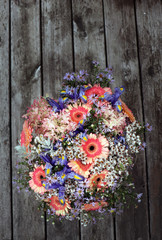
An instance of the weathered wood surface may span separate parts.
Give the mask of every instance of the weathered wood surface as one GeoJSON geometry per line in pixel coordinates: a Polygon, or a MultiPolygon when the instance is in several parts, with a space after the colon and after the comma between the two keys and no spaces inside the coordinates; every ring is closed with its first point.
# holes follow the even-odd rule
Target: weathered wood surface
{"type": "Polygon", "coordinates": [[[152,134],[147,134],[145,135],[147,145],[146,154],[147,169],[148,187],[149,217],[150,223],[150,238],[153,240],[158,240],[162,239],[162,223],[161,219],[162,215],[162,209],[161,205],[162,199],[162,164],[161,166],[162,154],[161,150],[162,148],[162,80],[162,64],[161,66],[162,60],[162,35],[161,29],[162,17],[162,4],[160,0],[151,1],[149,0],[147,2],[137,0],[136,3],[137,28],[138,38],[138,44],[140,67],[140,74],[143,100],[144,118],[145,123],[151,122],[153,126],[152,134]]]}
{"type": "Polygon", "coordinates": [[[162,213],[161,203],[162,199],[161,193],[162,189],[161,155],[162,123],[161,103],[162,87],[161,72],[160,31],[162,10],[160,0],[120,0],[89,0],[66,0],[62,1],[52,0],[2,0],[0,7],[0,73],[1,119],[0,123],[1,137],[0,145],[1,157],[0,179],[1,183],[0,208],[0,239],[5,240],[37,239],[60,240],[68,239],[97,240],[107,239],[111,240],[162,240],[162,227],[161,223],[162,213]],[[103,221],[99,221],[97,225],[91,225],[85,228],[81,227],[79,222],[56,222],[55,226],[40,218],[41,213],[37,209],[37,204],[32,196],[25,192],[18,193],[15,185],[11,186],[11,178],[16,176],[15,166],[17,159],[14,148],[19,138],[23,123],[21,116],[36,97],[46,93],[56,98],[63,77],[66,72],[83,69],[90,69],[91,60],[97,60],[104,68],[109,64],[113,65],[116,86],[124,85],[126,89],[123,98],[139,120],[154,126],[151,134],[144,136],[147,146],[146,151],[137,156],[134,171],[134,176],[137,192],[143,192],[142,201],[137,209],[133,207],[124,210],[123,214],[113,219],[107,215],[103,221]],[[33,75],[36,69],[36,76],[33,75]]]}
{"type": "MultiPolygon", "coordinates": [[[[143,120],[142,105],[141,90],[139,74],[138,55],[136,35],[136,23],[134,13],[134,0],[129,0],[115,1],[104,1],[105,20],[106,38],[107,54],[109,63],[113,64],[115,81],[115,86],[125,86],[125,92],[122,96],[122,98],[132,110],[134,114],[141,123],[143,120]]],[[[136,159],[136,163],[134,167],[134,179],[136,188],[138,193],[143,193],[143,200],[135,210],[134,206],[128,209],[125,208],[124,213],[116,217],[116,238],[121,240],[124,239],[130,239],[130,235],[132,240],[141,239],[145,240],[149,239],[149,230],[147,198],[147,188],[145,162],[145,158],[144,153],[140,153],[136,159]]]]}
{"type": "Polygon", "coordinates": [[[11,203],[12,197],[11,190],[10,185],[11,187],[11,176],[10,174],[12,170],[11,169],[10,153],[11,149],[10,136],[10,100],[9,96],[10,94],[10,90],[9,85],[10,87],[9,56],[9,6],[8,1],[2,0],[0,10],[1,10],[0,17],[0,102],[1,100],[0,109],[0,116],[1,114],[0,123],[0,180],[0,220],[0,239],[11,239],[12,233],[12,222],[11,203]]]}
{"type": "MultiPolygon", "coordinates": [[[[12,160],[13,172],[13,176],[16,176],[15,168],[17,159],[14,148],[20,137],[23,121],[21,117],[25,112],[27,107],[31,105],[35,97],[41,96],[41,81],[40,77],[36,78],[33,77],[34,71],[40,64],[40,28],[39,1],[16,1],[12,1],[11,10],[11,74],[11,89],[12,103],[11,107],[12,125],[12,151],[13,155],[12,160]]],[[[19,194],[14,185],[13,194],[13,240],[22,239],[26,240],[33,239],[44,239],[45,233],[44,221],[37,209],[38,202],[34,200],[33,196],[24,191],[19,194]]]]}

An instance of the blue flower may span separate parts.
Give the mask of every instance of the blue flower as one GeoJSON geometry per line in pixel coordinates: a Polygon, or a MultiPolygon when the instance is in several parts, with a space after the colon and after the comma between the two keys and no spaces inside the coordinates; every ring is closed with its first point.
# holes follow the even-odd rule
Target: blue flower
{"type": "Polygon", "coordinates": [[[84,122],[86,121],[82,120],[84,121],[81,120],[78,124],[78,128],[74,131],[69,133],[71,137],[75,137],[77,134],[82,132],[83,134],[85,131],[84,126],[84,122]]]}
{"type": "Polygon", "coordinates": [[[81,133],[80,136],[81,139],[86,142],[88,139],[88,137],[86,133],[81,133]]]}
{"type": "Polygon", "coordinates": [[[59,157],[57,161],[57,164],[61,165],[64,166],[62,165],[67,165],[68,161],[67,163],[67,157],[65,156],[61,156],[63,157],[59,157]]]}
{"type": "Polygon", "coordinates": [[[71,178],[69,179],[74,179],[79,181],[80,180],[84,180],[84,177],[80,175],[75,173],[76,172],[71,171],[71,168],[67,168],[66,166],[63,168],[64,169],[56,173],[58,175],[60,184],[61,184],[63,185],[66,179],[71,178]]]}
{"type": "Polygon", "coordinates": [[[62,205],[66,204],[65,203],[65,187],[64,186],[60,186],[59,189],[59,201],[61,204],[62,205]]]}
{"type": "Polygon", "coordinates": [[[122,110],[121,101],[119,100],[117,100],[114,105],[118,112],[121,112],[122,110]]]}
{"type": "Polygon", "coordinates": [[[42,154],[39,155],[42,160],[46,163],[48,163],[52,165],[53,166],[54,166],[57,159],[57,157],[54,157],[53,159],[47,154],[40,153],[42,154]]]}
{"type": "Polygon", "coordinates": [[[82,99],[84,103],[85,102],[86,104],[87,100],[87,97],[85,95],[85,91],[87,88],[87,86],[81,86],[80,88],[78,87],[75,88],[71,87],[71,88],[67,86],[68,87],[64,88],[66,89],[61,91],[61,95],[66,96],[68,98],[75,100],[82,99]]]}
{"type": "Polygon", "coordinates": [[[117,135],[114,141],[115,145],[119,143],[117,142],[123,143],[121,144],[125,145],[125,137],[123,136],[117,135]]]}
{"type": "Polygon", "coordinates": [[[115,104],[118,100],[120,96],[124,91],[125,90],[124,87],[119,87],[121,88],[115,88],[115,90],[114,94],[108,94],[107,91],[104,95],[104,99],[108,101],[109,103],[110,101],[113,107],[114,107],[115,104]]]}
{"type": "Polygon", "coordinates": [[[68,100],[68,98],[67,97],[63,98],[60,97],[58,100],[58,102],[57,102],[52,99],[48,97],[46,99],[50,106],[51,104],[52,107],[54,112],[59,112],[65,108],[65,104],[68,100]]]}
{"type": "Polygon", "coordinates": [[[47,162],[45,168],[45,173],[46,175],[50,175],[52,171],[53,165],[51,165],[51,164],[47,162]]]}

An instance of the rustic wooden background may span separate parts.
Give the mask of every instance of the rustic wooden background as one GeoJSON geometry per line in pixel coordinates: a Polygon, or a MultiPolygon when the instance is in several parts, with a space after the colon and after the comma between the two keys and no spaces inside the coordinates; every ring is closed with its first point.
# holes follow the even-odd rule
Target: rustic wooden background
{"type": "Polygon", "coordinates": [[[65,240],[162,240],[162,210],[161,206],[162,200],[161,192],[162,188],[161,160],[162,138],[162,87],[161,70],[162,28],[160,32],[162,24],[162,6],[160,0],[0,0],[0,7],[0,111],[1,115],[0,126],[1,133],[0,142],[0,240],[7,240],[65,240]],[[58,222],[54,225],[39,217],[43,214],[37,211],[37,204],[32,196],[25,192],[18,193],[16,187],[11,183],[16,174],[15,166],[17,159],[14,148],[19,138],[23,121],[21,117],[25,112],[27,108],[37,96],[45,95],[47,93],[51,96],[56,96],[61,85],[62,78],[66,72],[82,69],[89,69],[92,60],[97,60],[104,67],[111,63],[114,70],[115,82],[114,87],[123,84],[126,88],[123,99],[133,111],[135,116],[141,121],[148,122],[153,126],[152,134],[145,134],[144,138],[148,148],[137,156],[134,171],[134,175],[137,191],[143,193],[142,201],[137,208],[125,209],[123,214],[114,218],[108,216],[97,224],[83,228],[79,222],[58,222]]]}

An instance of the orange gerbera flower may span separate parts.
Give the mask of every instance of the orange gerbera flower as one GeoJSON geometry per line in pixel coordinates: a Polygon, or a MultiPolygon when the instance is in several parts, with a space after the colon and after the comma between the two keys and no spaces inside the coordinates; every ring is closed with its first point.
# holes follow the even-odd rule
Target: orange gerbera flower
{"type": "Polygon", "coordinates": [[[26,147],[26,152],[28,152],[28,147],[30,143],[32,140],[32,135],[31,135],[33,130],[32,129],[29,125],[28,122],[28,120],[25,120],[23,125],[23,129],[20,136],[21,140],[20,138],[21,146],[25,145],[24,146],[26,147]]]}
{"type": "Polygon", "coordinates": [[[69,110],[71,119],[74,123],[78,124],[83,118],[84,120],[84,116],[88,113],[90,109],[89,105],[85,104],[84,103],[84,107],[80,106],[79,106],[76,104],[72,106],[69,106],[67,110],[69,110]]]}
{"type": "Polygon", "coordinates": [[[93,165],[92,163],[86,164],[81,164],[83,163],[79,160],[71,160],[68,164],[70,168],[71,166],[72,170],[78,174],[79,174],[87,178],[89,174],[89,170],[92,169],[93,165]]]}
{"type": "Polygon", "coordinates": [[[87,163],[91,163],[94,159],[101,157],[107,158],[108,156],[109,150],[108,148],[109,144],[106,138],[102,136],[101,137],[101,133],[98,137],[96,135],[91,133],[92,134],[88,135],[88,140],[86,141],[82,141],[81,150],[82,151],[84,151],[88,158],[87,163]]]}
{"type": "Polygon", "coordinates": [[[102,188],[104,184],[104,187],[107,183],[105,180],[105,178],[108,173],[108,172],[109,171],[105,170],[103,171],[99,174],[95,174],[93,175],[88,179],[87,186],[91,188],[95,187],[100,188],[102,188]]]}
{"type": "Polygon", "coordinates": [[[32,190],[33,190],[37,193],[44,194],[45,191],[46,193],[46,189],[42,186],[42,182],[41,182],[46,176],[44,169],[44,166],[42,165],[38,167],[33,171],[35,172],[30,172],[29,174],[32,179],[29,182],[29,184],[32,190]]]}
{"type": "Polygon", "coordinates": [[[50,200],[51,200],[50,205],[50,207],[54,210],[55,210],[56,215],[60,215],[65,216],[66,213],[68,213],[68,209],[71,209],[70,204],[69,206],[68,200],[67,202],[66,200],[64,205],[61,205],[60,201],[59,203],[59,198],[56,196],[52,196],[50,200]]]}
{"type": "Polygon", "coordinates": [[[103,207],[108,206],[108,203],[104,201],[99,201],[101,202],[95,202],[88,204],[84,204],[84,207],[83,205],[82,210],[88,211],[97,210],[103,207]]]}

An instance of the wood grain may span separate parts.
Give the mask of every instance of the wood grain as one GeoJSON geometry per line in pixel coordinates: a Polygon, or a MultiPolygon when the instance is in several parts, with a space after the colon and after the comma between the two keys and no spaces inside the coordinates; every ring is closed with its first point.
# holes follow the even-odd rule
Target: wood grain
{"type": "MultiPolygon", "coordinates": [[[[72,2],[73,15],[74,37],[74,47],[75,69],[77,71],[82,69],[86,70],[90,70],[92,59],[100,62],[101,66],[106,67],[106,60],[104,38],[104,31],[103,16],[102,1],[88,1],[84,0],[80,1],[74,0],[72,2]]],[[[110,239],[108,240],[114,239],[113,232],[113,219],[107,215],[103,221],[98,221],[98,224],[94,225],[91,224],[86,227],[81,227],[81,239],[95,240],[110,239]]]]}
{"type": "MultiPolygon", "coordinates": [[[[141,90],[139,74],[137,49],[136,32],[134,10],[134,1],[130,1],[124,0],[120,1],[108,1],[104,0],[106,39],[107,50],[108,60],[109,64],[113,66],[114,72],[115,81],[114,86],[119,88],[122,84],[125,88],[125,91],[122,98],[131,109],[138,120],[142,123],[143,116],[142,109],[141,90]]],[[[142,201],[136,210],[134,206],[132,206],[128,209],[125,208],[123,213],[119,216],[116,217],[116,238],[118,239],[125,240],[129,239],[133,240],[142,239],[148,240],[149,238],[148,207],[147,204],[147,187],[146,170],[145,166],[146,162],[144,153],[140,153],[135,159],[136,163],[133,170],[136,190],[139,194],[141,191],[143,194],[142,201]]]]}
{"type": "Polygon", "coordinates": [[[106,240],[162,240],[162,226],[161,222],[162,214],[161,202],[162,180],[161,150],[162,146],[162,113],[161,109],[162,103],[161,57],[162,53],[161,36],[161,24],[162,6],[160,0],[149,0],[145,1],[137,0],[66,0],[62,1],[54,0],[1,0],[0,9],[0,96],[1,100],[0,109],[1,114],[0,127],[0,150],[1,156],[0,179],[0,239],[4,240],[15,239],[32,240],[36,239],[61,240],[67,239],[72,240],[106,240]],[[21,117],[36,97],[47,93],[52,97],[57,98],[63,77],[66,72],[77,71],[81,69],[90,70],[92,60],[97,60],[104,67],[108,64],[113,65],[115,82],[112,88],[123,85],[126,89],[122,98],[132,110],[136,118],[140,121],[149,122],[153,127],[152,133],[144,135],[147,145],[147,149],[135,158],[134,177],[137,192],[143,192],[142,201],[137,209],[133,207],[124,210],[124,213],[113,221],[112,217],[106,216],[103,221],[98,221],[96,225],[90,225],[86,227],[81,227],[79,222],[57,221],[54,227],[50,222],[46,224],[44,220],[40,218],[41,214],[37,209],[38,204],[34,199],[34,194],[30,195],[24,191],[18,193],[15,185],[11,186],[12,177],[17,177],[16,168],[17,156],[14,148],[20,137],[23,121],[21,117]]]}
{"type": "MultiPolygon", "coordinates": [[[[70,0],[62,1],[51,1],[47,0],[42,2],[42,37],[43,67],[43,82],[44,96],[47,92],[51,97],[56,98],[58,97],[58,93],[61,87],[61,83],[64,76],[66,72],[73,72],[73,61],[72,40],[71,17],[71,5],[70,0]]],[[[64,239],[75,240],[79,239],[79,228],[78,221],[72,222],[65,220],[61,223],[60,221],[56,221],[54,226],[51,224],[51,220],[47,225],[47,240],[53,239],[58,240],[64,239]]]]}
{"type": "MultiPolygon", "coordinates": [[[[30,106],[33,100],[41,94],[41,81],[40,77],[32,77],[35,70],[40,64],[40,43],[39,12],[39,1],[18,1],[12,1],[11,10],[11,30],[12,28],[11,37],[11,75],[12,83],[11,87],[12,95],[12,136],[13,168],[13,176],[17,176],[15,166],[16,166],[17,158],[14,148],[18,142],[22,128],[23,121],[21,117],[25,112],[28,106],[30,106]],[[25,3],[25,6],[22,4],[25,3]]],[[[37,210],[38,202],[34,200],[33,194],[26,193],[25,190],[20,193],[14,187],[13,196],[13,239],[19,239],[30,240],[37,239],[44,240],[45,235],[44,226],[44,220],[40,218],[41,213],[37,210]]]]}
{"type": "Polygon", "coordinates": [[[97,1],[97,0],[94,1],[90,0],[91,1],[84,0],[78,1],[80,0],[72,0],[73,15],[74,37],[75,64],[75,69],[78,70],[85,68],[86,69],[90,69],[91,63],[94,60],[99,61],[101,65],[101,66],[105,66],[106,62],[105,50],[104,37],[103,12],[102,6],[102,2],[101,0],[97,1]]]}
{"type": "Polygon", "coordinates": [[[143,105],[144,109],[144,117],[145,123],[149,123],[153,126],[153,130],[150,134],[146,134],[146,141],[147,145],[146,152],[148,172],[149,207],[150,213],[150,236],[151,240],[158,240],[162,239],[162,210],[161,206],[162,198],[162,167],[161,163],[162,155],[161,151],[162,147],[162,113],[161,109],[162,103],[162,76],[161,72],[162,66],[162,50],[161,41],[162,37],[161,32],[161,26],[162,6],[161,1],[150,1],[150,0],[146,2],[144,1],[136,1],[137,28],[138,30],[139,56],[142,84],[143,105]]]}
{"type": "Polygon", "coordinates": [[[73,70],[73,61],[72,40],[71,17],[71,5],[70,0],[61,1],[53,0],[55,1],[48,0],[44,0],[46,1],[42,1],[42,42],[43,62],[44,90],[44,94],[48,93],[50,95],[54,97],[58,97],[58,91],[60,90],[63,77],[67,71],[72,72],[73,70]]]}
{"type": "Polygon", "coordinates": [[[10,91],[9,86],[9,32],[9,5],[6,0],[2,0],[0,10],[0,100],[1,98],[0,111],[1,115],[0,120],[0,157],[1,161],[0,172],[0,216],[0,239],[4,240],[5,239],[11,239],[12,234],[11,217],[12,216],[11,211],[11,190],[10,186],[11,186],[10,172],[12,171],[10,167],[10,109],[10,102],[9,95],[10,91]]]}

